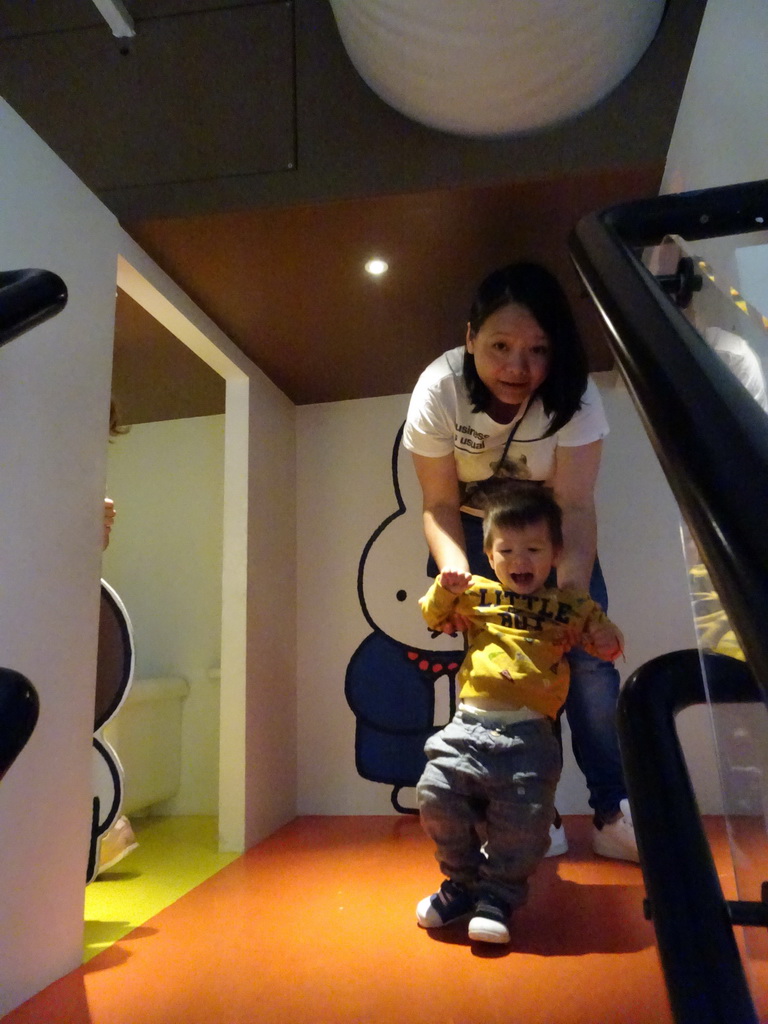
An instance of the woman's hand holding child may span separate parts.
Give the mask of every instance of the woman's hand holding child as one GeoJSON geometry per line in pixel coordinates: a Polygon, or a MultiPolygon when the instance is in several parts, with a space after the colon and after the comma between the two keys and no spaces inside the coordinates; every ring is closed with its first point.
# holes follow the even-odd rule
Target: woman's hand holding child
{"type": "Polygon", "coordinates": [[[606,661],[614,661],[618,656],[623,654],[624,644],[624,639],[620,630],[612,625],[600,625],[591,632],[590,636],[592,646],[596,655],[606,661]]]}

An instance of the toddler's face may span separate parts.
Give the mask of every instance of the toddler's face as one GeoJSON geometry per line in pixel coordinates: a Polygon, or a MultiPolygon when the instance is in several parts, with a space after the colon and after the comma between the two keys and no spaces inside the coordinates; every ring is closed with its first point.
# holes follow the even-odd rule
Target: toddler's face
{"type": "Polygon", "coordinates": [[[498,529],[494,532],[490,548],[487,553],[492,568],[498,580],[508,589],[520,594],[533,593],[544,585],[552,567],[556,562],[558,553],[551,539],[548,524],[544,521],[519,528],[498,529]]]}

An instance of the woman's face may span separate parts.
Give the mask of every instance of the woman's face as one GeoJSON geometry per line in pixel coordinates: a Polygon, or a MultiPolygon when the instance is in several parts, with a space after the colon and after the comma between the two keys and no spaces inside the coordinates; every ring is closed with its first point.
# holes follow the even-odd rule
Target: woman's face
{"type": "Polygon", "coordinates": [[[519,406],[537,390],[547,377],[551,355],[551,342],[527,307],[512,302],[490,315],[474,336],[468,326],[466,342],[468,351],[474,356],[477,373],[494,398],[504,406],[519,406]]]}

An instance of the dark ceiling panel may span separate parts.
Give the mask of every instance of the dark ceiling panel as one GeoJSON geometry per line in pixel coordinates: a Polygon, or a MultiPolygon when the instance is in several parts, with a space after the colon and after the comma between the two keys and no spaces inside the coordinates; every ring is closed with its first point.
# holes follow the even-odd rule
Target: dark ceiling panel
{"type": "MultiPolygon", "coordinates": [[[[2,0],[0,7],[0,39],[21,36],[65,31],[97,25],[109,30],[105,20],[92,0],[2,0]]],[[[261,4],[290,4],[291,0],[215,0],[124,0],[124,6],[139,31],[144,31],[140,23],[145,19],[189,14],[199,11],[237,6],[253,6],[261,4]]]]}
{"type": "Polygon", "coordinates": [[[0,39],[42,33],[58,32],[86,27],[92,25],[104,24],[102,17],[91,0],[31,0],[2,0],[0,7],[0,39]]]}
{"type": "Polygon", "coordinates": [[[227,8],[141,22],[128,54],[122,54],[114,37],[102,26],[0,41],[0,93],[92,189],[98,192],[140,185],[192,181],[285,170],[295,164],[295,125],[293,9],[287,2],[227,8]],[[87,132],[73,132],[69,121],[89,126],[87,132]],[[46,85],[41,89],[37,78],[44,74],[46,85]]]}
{"type": "MultiPolygon", "coordinates": [[[[385,104],[364,82],[353,67],[342,44],[328,0],[294,0],[296,40],[297,163],[292,171],[103,191],[100,196],[121,220],[193,215],[267,205],[283,205],[465,186],[469,187],[651,164],[665,157],[705,0],[670,0],[656,39],[631,75],[608,97],[587,113],[542,131],[503,139],[482,140],[449,135],[412,122],[385,104]]],[[[239,74],[239,69],[223,65],[218,75],[239,74]]]]}
{"type": "Polygon", "coordinates": [[[293,0],[233,0],[188,0],[127,0],[125,5],[136,22],[148,18],[181,15],[185,15],[193,12],[215,8],[268,4],[285,6],[290,4],[293,0]]]}
{"type": "Polygon", "coordinates": [[[224,413],[225,408],[225,381],[213,370],[119,288],[117,292],[112,389],[120,424],[133,424],[224,413]]]}

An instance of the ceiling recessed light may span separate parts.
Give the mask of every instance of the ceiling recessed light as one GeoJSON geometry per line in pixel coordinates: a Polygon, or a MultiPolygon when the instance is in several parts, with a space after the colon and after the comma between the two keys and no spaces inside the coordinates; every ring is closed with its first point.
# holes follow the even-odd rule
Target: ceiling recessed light
{"type": "Polygon", "coordinates": [[[379,276],[383,274],[388,270],[388,266],[387,262],[379,258],[373,258],[366,262],[365,269],[368,273],[374,276],[379,276]]]}

